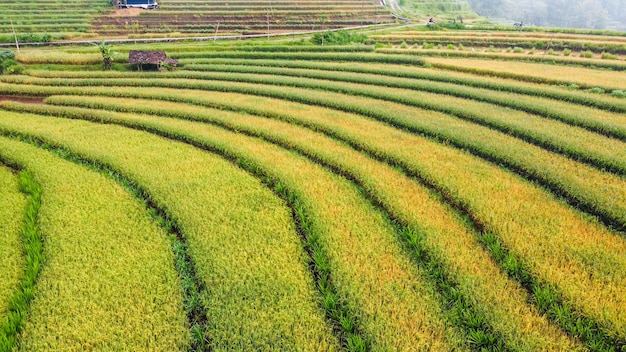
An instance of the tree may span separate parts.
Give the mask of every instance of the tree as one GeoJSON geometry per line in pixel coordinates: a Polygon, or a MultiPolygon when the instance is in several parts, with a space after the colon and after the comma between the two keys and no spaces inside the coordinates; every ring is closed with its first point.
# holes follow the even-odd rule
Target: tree
{"type": "Polygon", "coordinates": [[[95,44],[102,56],[104,68],[105,70],[109,70],[112,68],[113,56],[117,55],[117,53],[112,51],[112,49],[111,45],[107,44],[105,40],[98,44],[95,44]]]}
{"type": "Polygon", "coordinates": [[[0,74],[3,74],[5,70],[7,70],[12,66],[16,64],[15,60],[14,59],[15,55],[12,50],[4,49],[0,51],[0,74]]]}

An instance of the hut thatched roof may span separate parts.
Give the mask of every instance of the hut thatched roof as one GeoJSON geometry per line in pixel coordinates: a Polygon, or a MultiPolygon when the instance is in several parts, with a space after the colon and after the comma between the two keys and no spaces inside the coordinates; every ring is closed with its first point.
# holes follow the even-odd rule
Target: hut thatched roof
{"type": "Polygon", "coordinates": [[[158,65],[164,63],[171,64],[169,65],[176,66],[178,63],[178,61],[167,57],[164,51],[152,50],[131,50],[129,54],[129,63],[144,64],[154,64],[158,65]]]}

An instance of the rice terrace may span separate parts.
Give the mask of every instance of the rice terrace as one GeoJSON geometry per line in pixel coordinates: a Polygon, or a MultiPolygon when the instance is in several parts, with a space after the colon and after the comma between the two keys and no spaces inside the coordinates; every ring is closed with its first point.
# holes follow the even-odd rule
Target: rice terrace
{"type": "Polygon", "coordinates": [[[271,1],[155,0],[0,0],[0,351],[626,351],[626,33],[614,19],[603,29],[561,28],[491,17],[472,9],[476,1],[454,0],[277,0],[271,1]]]}

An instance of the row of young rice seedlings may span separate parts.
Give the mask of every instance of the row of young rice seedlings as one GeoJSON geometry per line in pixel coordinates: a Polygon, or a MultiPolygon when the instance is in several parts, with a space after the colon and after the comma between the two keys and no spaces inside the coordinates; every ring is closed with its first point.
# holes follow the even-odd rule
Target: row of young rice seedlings
{"type": "MultiPolygon", "coordinates": [[[[125,137],[119,132],[109,131],[101,137],[122,136],[115,149],[98,145],[101,149],[119,152],[116,156],[128,162],[120,170],[147,191],[156,203],[172,216],[187,239],[188,251],[195,264],[198,276],[203,282],[206,290],[200,298],[207,312],[208,319],[206,332],[209,349],[269,349],[336,350],[339,344],[324,320],[323,313],[317,304],[311,278],[307,271],[306,259],[294,230],[290,215],[280,200],[250,176],[216,156],[198,152],[192,148],[142,134],[125,137]]],[[[84,141],[91,137],[87,126],[78,126],[75,137],[84,141]]]]}
{"type": "MultiPolygon", "coordinates": [[[[47,113],[90,119],[110,119],[123,124],[134,116],[127,114],[116,114],[111,111],[131,111],[186,120],[209,122],[229,129],[265,139],[289,149],[293,149],[356,181],[372,199],[387,211],[400,225],[399,236],[412,253],[416,262],[423,267],[442,293],[445,305],[450,307],[445,317],[463,328],[472,348],[499,348],[515,350],[558,349],[574,350],[581,347],[540,316],[536,307],[528,304],[530,297],[518,285],[512,284],[482,248],[476,233],[465,229],[464,222],[443,205],[438,197],[393,168],[375,161],[344,145],[309,130],[276,120],[170,102],[90,97],[76,97],[62,102],[68,105],[89,107],[104,110],[96,112],[86,109],[42,107],[47,113]]],[[[157,123],[160,129],[177,128],[178,123],[172,121],[173,128],[167,119],[152,118],[151,126],[157,123]]],[[[193,123],[181,124],[186,131],[196,130],[193,123]]],[[[262,103],[255,99],[254,104],[262,103]]]]}
{"type": "MultiPolygon", "coordinates": [[[[507,247],[511,247],[541,281],[550,283],[563,293],[563,297],[578,310],[607,325],[609,331],[619,330],[620,316],[622,302],[616,292],[623,283],[623,277],[619,273],[620,259],[613,250],[624,244],[617,238],[589,220],[578,216],[564,205],[552,199],[544,193],[518,181],[510,180],[511,176],[496,168],[486,166],[496,180],[503,179],[499,182],[490,182],[482,187],[472,187],[471,181],[478,183],[479,175],[474,175],[475,179],[463,180],[462,175],[467,172],[461,171],[447,175],[441,170],[424,169],[419,160],[414,160],[421,152],[405,154],[404,139],[394,135],[383,140],[395,141],[386,145],[381,139],[370,136],[365,144],[358,138],[351,137],[355,127],[337,131],[337,117],[332,123],[322,127],[359,147],[368,150],[372,155],[403,167],[408,171],[418,173],[454,200],[468,209],[487,230],[494,231],[502,237],[507,247]],[[564,214],[555,221],[561,224],[554,229],[546,215],[554,212],[564,214]],[[506,202],[516,201],[512,194],[520,195],[520,204],[537,202],[534,206],[528,207],[517,204],[511,207],[506,202]],[[552,272],[547,262],[560,267],[559,262],[566,262],[561,274],[552,272]],[[589,278],[580,281],[563,279],[564,272],[569,272],[578,277],[589,278]],[[584,248],[576,248],[573,254],[568,254],[568,242],[576,243],[584,248]],[[592,303],[599,299],[606,305],[606,316],[599,312],[604,310],[592,303]],[[594,237],[594,242],[590,243],[580,240],[585,232],[594,237]],[[506,193],[503,182],[518,190],[510,194],[506,193]],[[530,237],[517,238],[514,233],[519,227],[522,234],[530,237]],[[495,190],[498,197],[489,197],[490,190],[495,190]],[[552,235],[559,240],[545,243],[552,235]],[[599,281],[613,282],[603,286],[599,281]],[[593,274],[583,273],[587,270],[594,270],[593,274]],[[495,215],[490,211],[490,207],[497,210],[495,215]],[[527,241],[538,236],[539,241],[527,241]],[[550,251],[541,250],[546,244],[550,251]],[[477,192],[479,197],[468,197],[477,192]],[[367,145],[374,142],[375,149],[367,145]],[[532,244],[530,252],[525,248],[532,244]],[[540,204],[545,202],[545,210],[540,204]],[[536,217],[539,221],[530,221],[536,217]]],[[[166,93],[161,98],[172,100],[176,98],[166,93]]],[[[232,101],[241,106],[232,96],[223,100],[232,101]]],[[[463,164],[478,162],[471,158],[463,164]]],[[[184,99],[193,100],[193,92],[184,99]]],[[[480,170],[482,167],[470,167],[469,170],[480,170]]],[[[370,130],[381,130],[379,125],[370,130]]],[[[298,116],[299,107],[292,116],[298,116]]],[[[520,266],[519,262],[506,264],[520,266]]],[[[372,123],[365,120],[360,123],[372,123]]]]}
{"type": "Polygon", "coordinates": [[[188,65],[188,69],[198,71],[210,72],[198,75],[200,79],[229,79],[242,80],[237,74],[252,74],[265,84],[265,74],[277,77],[286,76],[276,83],[297,87],[293,80],[302,81],[302,85],[314,88],[316,81],[307,81],[302,78],[353,83],[360,84],[353,86],[343,86],[335,84],[331,87],[321,85],[321,89],[341,91],[356,95],[362,95],[442,112],[492,127],[506,133],[510,133],[550,149],[566,153],[578,158],[585,159],[621,173],[626,173],[626,156],[615,152],[613,147],[606,144],[614,141],[603,136],[598,136],[586,131],[563,125],[560,121],[582,120],[578,116],[593,116],[582,123],[596,127],[591,129],[602,133],[606,130],[613,131],[605,134],[616,134],[618,138],[626,141],[626,125],[621,114],[536,97],[527,97],[512,93],[498,92],[477,88],[467,88],[452,84],[402,78],[394,78],[356,73],[339,73],[331,71],[221,65],[188,65]],[[490,114],[482,113],[488,108],[495,111],[490,114]],[[235,76],[228,74],[223,75],[218,72],[233,72],[235,76]],[[505,108],[498,111],[491,104],[505,108]],[[378,87],[367,87],[362,85],[373,85],[378,87]],[[510,107],[519,111],[511,112],[510,107]],[[392,91],[388,88],[400,88],[392,91]],[[582,145],[581,140],[588,143],[582,145]]]}
{"type": "Polygon", "coordinates": [[[17,314],[21,316],[10,338],[15,349],[32,351],[69,348],[134,349],[171,350],[184,349],[189,342],[177,275],[172,265],[173,257],[164,234],[130,195],[110,180],[98,174],[64,161],[48,153],[21,143],[2,138],[0,142],[0,154],[2,158],[30,172],[37,184],[41,185],[41,208],[38,214],[37,224],[44,239],[43,253],[34,266],[41,268],[33,288],[35,278],[26,273],[26,277],[33,282],[28,289],[33,297],[29,306],[23,305],[17,314]]]}
{"type": "Polygon", "coordinates": [[[452,58],[429,58],[428,62],[436,68],[496,77],[508,78],[538,83],[575,85],[584,88],[590,88],[599,87],[607,90],[624,89],[623,72],[615,72],[582,67],[574,67],[544,63],[512,62],[483,59],[467,60],[452,58]]]}
{"type": "MultiPolygon", "coordinates": [[[[179,60],[181,66],[189,70],[195,65],[234,65],[296,68],[331,71],[363,73],[387,76],[409,78],[448,83],[478,88],[483,88],[498,91],[549,98],[616,112],[626,112],[626,102],[622,99],[609,96],[602,96],[597,94],[541,84],[495,78],[459,72],[439,70],[417,66],[399,65],[390,64],[331,62],[296,60],[269,60],[259,59],[255,60],[239,59],[183,59],[179,60]]],[[[577,119],[568,122],[576,124],[577,119]]],[[[39,73],[33,72],[36,76],[39,73]]]]}
{"type": "MultiPolygon", "coordinates": [[[[314,260],[328,267],[337,293],[332,302],[323,302],[327,305],[344,304],[349,313],[357,317],[356,323],[364,338],[351,340],[353,347],[367,347],[373,350],[404,350],[428,348],[435,350],[463,349],[468,348],[456,329],[446,322],[434,288],[428,283],[422,270],[413,265],[405,250],[397,241],[395,229],[388,219],[366,200],[353,184],[291,152],[262,141],[223,130],[212,126],[195,124],[184,133],[179,133],[172,127],[161,132],[204,148],[221,153],[257,174],[279,181],[283,188],[288,189],[308,220],[307,232],[315,238],[327,260],[315,256],[314,260]]],[[[83,154],[87,157],[107,162],[124,173],[135,173],[142,183],[150,183],[149,179],[167,177],[167,171],[172,167],[159,167],[159,174],[140,175],[137,159],[145,160],[153,154],[166,152],[163,139],[148,136],[144,133],[113,126],[95,125],[62,119],[12,114],[0,122],[4,130],[36,135],[48,141],[65,145],[74,152],[83,154]],[[142,143],[130,143],[138,139],[142,143]]],[[[160,121],[148,116],[138,116],[127,122],[137,126],[147,121],[160,121]]],[[[248,320],[256,329],[263,328],[264,319],[248,320]]],[[[173,120],[174,125],[184,125],[190,122],[173,120]]],[[[240,335],[242,330],[229,329],[231,334],[240,335]]],[[[200,152],[190,150],[184,156],[200,152]]],[[[231,307],[229,314],[240,311],[231,307]]],[[[197,199],[188,206],[195,207],[197,199]]],[[[299,334],[311,334],[307,330],[299,334]]]]}
{"type": "Polygon", "coordinates": [[[20,294],[19,288],[25,287],[25,280],[27,256],[32,257],[35,251],[27,252],[24,244],[27,240],[25,231],[29,230],[28,226],[33,224],[25,219],[27,209],[31,211],[31,195],[23,191],[23,185],[21,181],[25,176],[19,177],[14,171],[3,165],[0,168],[0,220],[0,234],[0,254],[0,280],[1,284],[0,289],[0,350],[8,352],[14,343],[15,330],[11,326],[18,325],[21,318],[18,313],[20,306],[26,307],[26,300],[18,298],[20,294]],[[29,197],[29,207],[27,207],[27,197],[29,197]]]}
{"type": "MultiPolygon", "coordinates": [[[[550,188],[555,192],[564,196],[575,206],[599,216],[603,222],[621,230],[625,229],[626,219],[624,187],[619,186],[624,182],[620,177],[606,173],[527,144],[514,138],[442,114],[432,113],[395,103],[379,101],[374,105],[371,99],[342,95],[338,100],[338,94],[319,91],[303,91],[295,88],[262,86],[240,83],[154,79],[150,80],[130,79],[101,80],[97,79],[83,80],[46,80],[26,78],[18,81],[41,84],[62,85],[74,85],[151,86],[185,88],[240,92],[280,98],[297,102],[328,107],[369,116],[415,132],[423,133],[450,142],[459,147],[466,148],[483,157],[504,165],[550,188]]],[[[135,97],[144,96],[145,92],[130,92],[130,89],[118,89],[113,92],[103,93],[135,97]]],[[[17,91],[15,86],[0,87],[4,92],[17,91]]],[[[24,91],[31,92],[44,88],[27,87],[24,91]]],[[[62,88],[51,89],[46,91],[63,93],[62,88]]],[[[65,92],[79,92],[74,88],[68,88],[65,92]]],[[[105,88],[89,89],[95,92],[105,88]]]]}

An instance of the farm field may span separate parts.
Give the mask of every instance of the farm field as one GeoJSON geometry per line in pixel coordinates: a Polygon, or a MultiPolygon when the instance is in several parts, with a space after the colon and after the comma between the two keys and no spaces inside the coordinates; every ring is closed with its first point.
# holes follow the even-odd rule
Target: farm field
{"type": "MultiPolygon", "coordinates": [[[[487,52],[477,43],[472,58],[446,57],[445,53],[473,54],[461,43],[516,38],[521,42],[545,41],[546,33],[463,31],[396,31],[360,38],[365,43],[317,46],[306,40],[114,44],[113,70],[103,70],[102,58],[94,46],[24,48],[14,57],[20,67],[0,76],[0,269],[0,351],[40,351],[69,349],[218,351],[237,350],[360,351],[626,351],[626,74],[624,58],[578,57],[591,46],[623,45],[625,37],[561,33],[558,40],[587,44],[554,61],[540,61],[542,54],[487,52]],[[127,62],[130,49],[160,49],[180,63],[169,71],[139,71],[127,62]],[[424,42],[447,41],[456,48],[422,48],[424,42]]],[[[162,4],[162,14],[190,6],[204,12],[205,2],[171,2],[162,4]]],[[[286,3],[273,3],[276,13],[288,12],[286,3]]],[[[224,16],[238,5],[222,4],[224,16]]]]}
{"type": "Polygon", "coordinates": [[[253,0],[230,2],[217,1],[171,0],[158,1],[160,7],[154,10],[128,9],[117,9],[109,0],[37,0],[27,3],[12,0],[0,3],[0,42],[9,43],[14,42],[13,29],[20,42],[41,42],[116,37],[121,38],[215,36],[235,36],[302,32],[394,23],[394,19],[390,11],[377,0],[340,0],[259,1],[253,0]]]}

